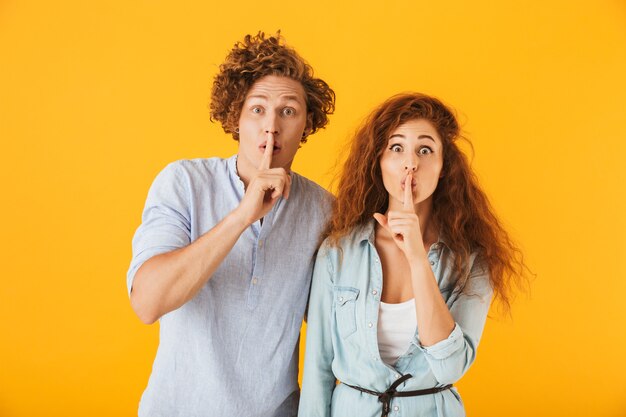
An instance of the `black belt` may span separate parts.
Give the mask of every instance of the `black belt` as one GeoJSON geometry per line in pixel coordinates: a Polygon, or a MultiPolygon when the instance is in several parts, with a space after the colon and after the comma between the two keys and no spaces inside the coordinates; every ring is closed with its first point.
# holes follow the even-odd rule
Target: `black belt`
{"type": "Polygon", "coordinates": [[[390,406],[391,398],[396,397],[408,397],[419,396],[437,393],[452,388],[451,384],[440,387],[419,390],[407,391],[396,391],[396,388],[403,382],[412,377],[412,374],[406,374],[397,380],[383,393],[343,383],[347,386],[362,392],[377,396],[379,401],[383,403],[382,412],[381,417],[387,417],[390,411],[390,406]]]}

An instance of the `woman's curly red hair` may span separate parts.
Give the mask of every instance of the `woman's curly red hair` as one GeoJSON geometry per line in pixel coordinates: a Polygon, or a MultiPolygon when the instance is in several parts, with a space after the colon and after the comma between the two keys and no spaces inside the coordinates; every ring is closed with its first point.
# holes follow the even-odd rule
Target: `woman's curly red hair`
{"type": "Polygon", "coordinates": [[[262,31],[254,36],[247,34],[242,42],[237,42],[226,58],[214,80],[210,108],[211,120],[220,122],[225,132],[232,134],[235,140],[240,139],[236,130],[238,124],[242,107],[249,90],[257,80],[267,75],[284,76],[300,82],[304,88],[306,101],[308,118],[307,133],[302,139],[302,143],[306,142],[307,136],[326,126],[328,122],[328,116],[334,112],[335,106],[335,93],[325,81],[313,77],[313,70],[295,50],[285,45],[283,37],[278,33],[274,36],[266,36],[262,31]]]}
{"type": "Polygon", "coordinates": [[[462,292],[469,278],[468,262],[471,254],[476,252],[484,266],[488,269],[495,298],[499,300],[505,311],[509,311],[514,283],[521,286],[527,269],[523,261],[522,254],[502,225],[489,202],[486,194],[482,191],[466,157],[458,147],[457,140],[463,138],[455,114],[438,99],[419,93],[408,93],[394,96],[375,109],[357,131],[339,179],[337,194],[331,221],[326,232],[330,245],[339,246],[340,239],[357,227],[371,221],[374,213],[386,213],[389,196],[383,184],[380,160],[392,132],[403,123],[416,119],[425,119],[435,127],[443,143],[443,164],[442,175],[433,196],[433,219],[447,245],[455,255],[455,290],[462,292]]]}

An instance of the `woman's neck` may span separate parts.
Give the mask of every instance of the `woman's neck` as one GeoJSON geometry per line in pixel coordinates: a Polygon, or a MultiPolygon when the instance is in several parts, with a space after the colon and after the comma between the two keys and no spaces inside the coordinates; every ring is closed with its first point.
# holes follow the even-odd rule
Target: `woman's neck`
{"type": "MultiPolygon", "coordinates": [[[[438,240],[439,229],[434,220],[432,214],[432,195],[429,198],[415,205],[415,211],[418,217],[423,241],[426,251],[428,251],[431,245],[438,240]]],[[[389,207],[385,215],[387,215],[389,211],[402,211],[403,209],[402,203],[394,200],[390,197],[389,207]]]]}

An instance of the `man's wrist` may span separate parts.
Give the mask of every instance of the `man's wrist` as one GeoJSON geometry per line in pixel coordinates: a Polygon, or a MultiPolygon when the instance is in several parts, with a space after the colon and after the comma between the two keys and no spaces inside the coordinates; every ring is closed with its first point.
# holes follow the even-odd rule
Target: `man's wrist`
{"type": "Polygon", "coordinates": [[[252,222],[247,219],[240,211],[238,207],[236,209],[229,213],[224,220],[225,220],[228,226],[236,228],[242,232],[249,227],[252,222]]]}

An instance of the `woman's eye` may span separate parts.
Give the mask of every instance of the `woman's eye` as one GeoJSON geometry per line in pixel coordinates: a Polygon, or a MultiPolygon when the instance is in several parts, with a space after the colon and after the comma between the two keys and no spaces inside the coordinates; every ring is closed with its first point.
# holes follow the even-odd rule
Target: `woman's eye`
{"type": "Polygon", "coordinates": [[[393,152],[401,152],[402,150],[402,146],[398,144],[391,145],[389,149],[393,152]]]}
{"type": "Polygon", "coordinates": [[[295,110],[292,108],[286,108],[283,110],[283,114],[286,116],[293,116],[295,114],[295,110]]]}
{"type": "Polygon", "coordinates": [[[427,155],[432,153],[432,151],[431,149],[427,147],[422,147],[424,148],[419,149],[418,153],[421,155],[427,155]]]}
{"type": "Polygon", "coordinates": [[[256,114],[260,114],[262,111],[263,110],[259,107],[253,107],[252,110],[252,112],[256,114]]]}

